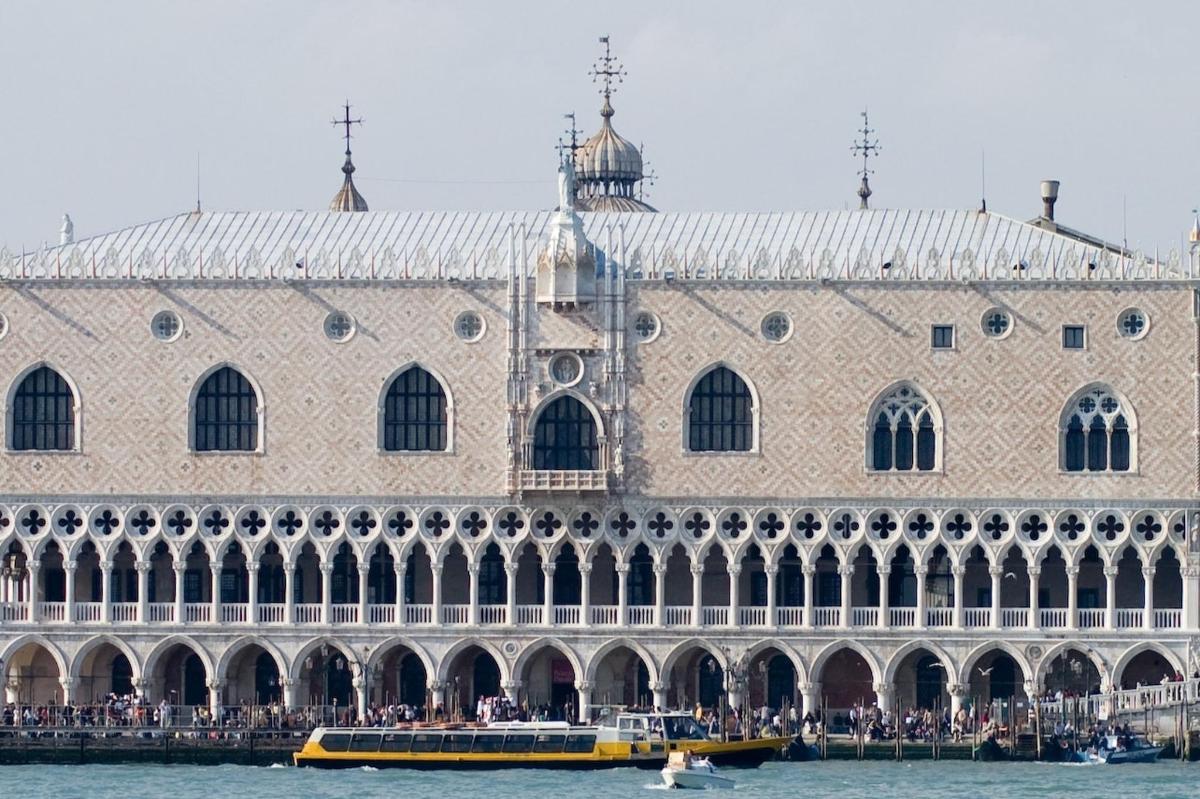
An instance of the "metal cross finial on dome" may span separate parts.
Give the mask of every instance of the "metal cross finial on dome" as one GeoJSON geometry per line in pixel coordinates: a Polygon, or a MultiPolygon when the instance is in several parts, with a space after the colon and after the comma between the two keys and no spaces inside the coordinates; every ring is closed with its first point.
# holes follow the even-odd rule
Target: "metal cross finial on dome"
{"type": "Polygon", "coordinates": [[[881,150],[878,140],[870,138],[876,130],[869,128],[868,113],[865,109],[861,113],[863,120],[863,128],[858,132],[862,134],[862,141],[855,140],[851,147],[852,155],[856,157],[861,154],[863,161],[863,166],[859,173],[862,178],[860,187],[857,193],[860,198],[860,209],[868,209],[868,200],[872,193],[869,185],[868,176],[874,172],[868,168],[868,159],[872,156],[877,156],[881,150]]]}
{"type": "Polygon", "coordinates": [[[617,90],[613,83],[620,84],[627,73],[617,59],[611,55],[609,36],[605,35],[599,38],[600,43],[604,45],[604,55],[597,60],[590,73],[593,77],[593,83],[603,80],[603,86],[600,92],[605,99],[602,114],[607,117],[613,113],[609,100],[611,96],[617,90]]]}
{"type": "Polygon", "coordinates": [[[358,212],[368,210],[366,202],[353,184],[352,175],[355,171],[351,156],[351,125],[356,124],[363,124],[362,118],[351,119],[350,114],[351,106],[347,100],[344,104],[344,114],[342,119],[333,119],[332,124],[336,126],[344,126],[344,136],[346,144],[345,159],[342,170],[345,176],[343,186],[331,203],[331,210],[358,212]]]}

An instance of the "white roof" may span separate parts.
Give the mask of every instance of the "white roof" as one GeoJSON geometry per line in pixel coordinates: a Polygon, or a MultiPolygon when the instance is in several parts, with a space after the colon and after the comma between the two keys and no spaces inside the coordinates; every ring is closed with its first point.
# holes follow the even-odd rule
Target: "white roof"
{"type": "MultiPolygon", "coordinates": [[[[870,210],[793,212],[580,213],[584,229],[602,267],[607,261],[623,265],[631,278],[658,278],[672,271],[677,278],[832,280],[899,279],[1007,280],[1012,279],[1176,279],[1192,277],[1176,252],[1160,262],[1069,231],[972,210],[870,210]]],[[[366,212],[189,212],[20,256],[0,251],[0,278],[21,279],[447,279],[504,278],[511,255],[520,259],[523,244],[528,272],[554,212],[366,212]]]]}

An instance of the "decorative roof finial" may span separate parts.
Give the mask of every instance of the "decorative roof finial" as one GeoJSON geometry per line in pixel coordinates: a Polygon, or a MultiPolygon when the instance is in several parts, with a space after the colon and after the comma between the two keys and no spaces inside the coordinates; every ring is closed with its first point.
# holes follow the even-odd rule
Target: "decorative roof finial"
{"type": "Polygon", "coordinates": [[[871,136],[876,130],[869,128],[868,113],[865,109],[861,114],[863,121],[863,128],[858,132],[862,134],[862,141],[856,140],[851,147],[852,155],[856,157],[861,154],[863,159],[863,166],[859,173],[861,177],[861,184],[857,193],[860,198],[860,209],[868,209],[868,200],[872,193],[869,185],[868,176],[874,172],[868,168],[868,160],[870,156],[877,156],[881,150],[878,139],[871,140],[871,136]]]}
{"type": "Polygon", "coordinates": [[[600,113],[606,120],[612,116],[614,112],[610,103],[610,96],[617,91],[613,83],[619,84],[623,82],[623,77],[627,74],[623,67],[617,59],[611,55],[609,35],[599,37],[599,42],[604,45],[604,54],[595,63],[590,73],[593,77],[593,83],[603,80],[603,87],[599,90],[605,100],[600,113]]]}
{"type": "Polygon", "coordinates": [[[1194,220],[1193,226],[1189,234],[1189,241],[1192,245],[1196,245],[1200,244],[1200,209],[1193,209],[1194,220]]]}
{"type": "Polygon", "coordinates": [[[344,117],[340,119],[333,119],[331,124],[345,126],[344,137],[346,142],[345,159],[342,170],[345,176],[342,189],[336,194],[329,210],[353,212],[367,211],[368,207],[364,199],[353,184],[352,178],[355,168],[352,162],[350,141],[351,137],[351,125],[364,123],[362,118],[351,119],[350,114],[351,105],[347,101],[344,105],[344,117]]]}

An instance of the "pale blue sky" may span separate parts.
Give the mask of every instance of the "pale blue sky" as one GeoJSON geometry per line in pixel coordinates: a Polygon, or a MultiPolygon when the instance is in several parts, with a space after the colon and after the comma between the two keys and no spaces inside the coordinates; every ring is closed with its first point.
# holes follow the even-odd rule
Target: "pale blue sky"
{"type": "Polygon", "coordinates": [[[79,237],[185,211],[194,205],[196,153],[200,152],[204,206],[209,209],[324,208],[340,184],[341,142],[329,122],[347,96],[366,121],[354,140],[359,186],[373,209],[501,209],[550,207],[555,203],[553,147],[567,111],[576,110],[586,135],[597,129],[600,100],[587,73],[605,33],[630,74],[613,100],[617,131],[644,146],[659,179],[648,199],[661,210],[774,210],[854,207],[857,163],[848,151],[864,105],[884,146],[873,181],[876,207],[977,208],[980,192],[980,151],[986,150],[988,208],[1023,219],[1039,212],[1038,180],[1062,179],[1058,221],[1113,240],[1122,238],[1124,197],[1130,245],[1176,247],[1200,198],[1197,134],[1200,129],[1200,2],[618,2],[589,3],[347,2],[63,2],[4,0],[0,7],[0,95],[6,118],[0,132],[0,244],[14,249],[56,239],[61,213],[70,211],[79,237]]]}

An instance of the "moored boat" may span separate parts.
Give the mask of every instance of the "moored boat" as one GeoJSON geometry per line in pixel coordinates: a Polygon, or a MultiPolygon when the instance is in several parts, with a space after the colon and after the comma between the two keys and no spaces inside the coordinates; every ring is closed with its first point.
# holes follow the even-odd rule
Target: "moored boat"
{"type": "Polygon", "coordinates": [[[687,713],[619,713],[598,726],[573,726],[563,722],[507,722],[475,727],[462,725],[402,728],[316,728],[300,751],[294,754],[295,765],[324,768],[389,767],[458,769],[526,767],[539,768],[600,768],[624,766],[662,768],[671,753],[688,750],[719,765],[756,766],[777,756],[790,739],[783,737],[724,742],[711,739],[687,713]]]}
{"type": "Polygon", "coordinates": [[[1091,757],[1093,761],[1107,764],[1142,763],[1152,763],[1158,759],[1164,747],[1152,745],[1141,735],[1114,735],[1110,734],[1103,737],[1100,745],[1091,757]]]}

